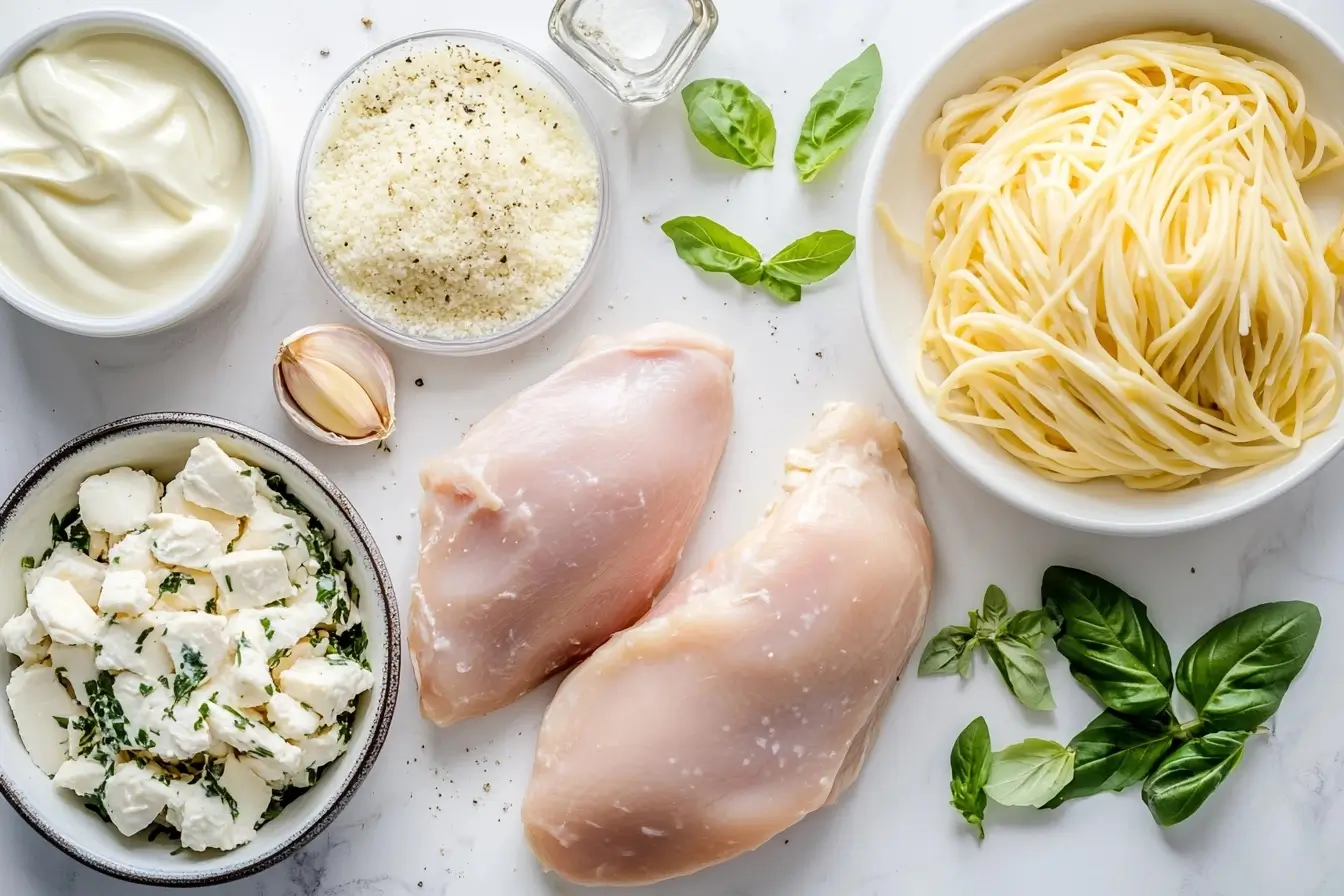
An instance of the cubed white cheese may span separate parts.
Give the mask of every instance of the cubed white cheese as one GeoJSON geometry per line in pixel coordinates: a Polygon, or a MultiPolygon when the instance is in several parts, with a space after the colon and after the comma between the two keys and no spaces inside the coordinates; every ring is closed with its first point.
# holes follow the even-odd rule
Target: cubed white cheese
{"type": "Polygon", "coordinates": [[[355,662],[339,655],[319,658],[300,659],[283,672],[280,677],[282,691],[312,708],[328,725],[347,709],[354,698],[372,687],[373,679],[371,672],[355,662]]]}
{"type": "Polygon", "coordinates": [[[104,796],[104,805],[113,823],[124,836],[131,836],[142,830],[155,820],[166,807],[170,796],[169,786],[147,768],[142,768],[134,763],[120,763],[107,781],[104,796]]]}
{"type": "Polygon", "coordinates": [[[351,624],[350,619],[355,609],[348,596],[343,575],[321,574],[307,579],[298,588],[296,598],[290,603],[297,604],[316,604],[324,608],[323,623],[343,629],[351,624]]]}
{"type": "Polygon", "coordinates": [[[297,740],[311,735],[316,732],[320,724],[320,720],[317,714],[307,709],[297,700],[281,691],[277,691],[270,699],[266,706],[267,719],[278,734],[290,740],[297,740]]]}
{"type": "Polygon", "coordinates": [[[142,618],[164,629],[164,643],[173,662],[176,673],[203,680],[215,674],[221,666],[228,652],[227,619],[215,614],[191,611],[185,612],[153,611],[142,618]]]}
{"type": "Polygon", "coordinates": [[[87,553],[90,558],[100,561],[105,561],[110,545],[112,536],[105,532],[97,530],[90,530],[90,543],[87,553]]]}
{"type": "Polygon", "coordinates": [[[194,782],[177,781],[172,784],[167,815],[168,822],[181,831],[181,844],[187,848],[199,851],[211,848],[232,849],[250,842],[256,835],[256,828],[272,799],[272,789],[235,757],[223,760],[223,772],[216,778],[194,782]]]}
{"type": "Polygon", "coordinates": [[[226,544],[233,542],[239,536],[241,529],[241,520],[236,516],[198,505],[187,500],[183,493],[183,482],[180,477],[171,481],[167,486],[161,504],[163,512],[202,519],[212,524],[219,532],[226,544]]]}
{"type": "Polygon", "coordinates": [[[103,581],[100,594],[98,608],[103,614],[115,614],[138,615],[144,613],[155,603],[157,596],[150,593],[144,571],[133,569],[115,569],[108,572],[103,581]]]}
{"type": "Polygon", "coordinates": [[[63,762],[52,780],[57,786],[69,789],[81,796],[86,796],[97,790],[108,777],[108,770],[102,762],[85,758],[73,758],[63,762]]]}
{"type": "Polygon", "coordinates": [[[155,558],[162,564],[205,570],[211,561],[223,555],[225,544],[218,531],[208,521],[172,514],[156,514],[150,517],[150,531],[152,535],[152,551],[155,558]]]}
{"type": "Polygon", "coordinates": [[[252,707],[265,704],[275,690],[268,661],[271,654],[265,647],[265,636],[259,624],[254,620],[236,615],[229,618],[228,633],[231,645],[231,658],[218,678],[220,692],[225,695],[225,702],[239,707],[252,707]]]}
{"type": "Polygon", "coordinates": [[[289,579],[289,570],[283,554],[278,551],[266,549],[262,550],[236,550],[212,561],[208,568],[220,587],[220,603],[223,610],[230,611],[247,608],[258,608],[293,597],[296,592],[289,579]]]}
{"type": "Polygon", "coordinates": [[[65,644],[94,644],[100,627],[99,618],[73,585],[66,581],[53,577],[43,577],[29,596],[30,609],[46,630],[53,641],[65,644]]]}
{"type": "Polygon", "coordinates": [[[69,718],[85,715],[84,710],[71,698],[50,666],[29,664],[18,667],[12,673],[6,687],[6,694],[23,744],[33,761],[44,774],[52,777],[66,760],[68,742],[67,727],[69,718]]]}
{"type": "Polygon", "coordinates": [[[161,681],[146,679],[132,673],[123,673],[115,677],[113,690],[126,718],[128,747],[165,759],[181,761],[193,758],[209,748],[213,740],[202,716],[201,707],[208,698],[200,689],[174,706],[173,679],[166,685],[161,681]]]}
{"type": "Polygon", "coordinates": [[[115,534],[127,533],[145,525],[150,515],[158,512],[161,485],[152,475],[126,467],[119,467],[106,473],[89,477],[82,482],[78,490],[80,515],[87,528],[115,534]]]}
{"type": "Polygon", "coordinates": [[[133,569],[140,570],[148,573],[158,569],[159,565],[153,556],[152,549],[154,535],[150,530],[130,534],[118,541],[109,550],[109,568],[122,570],[133,569]]]}
{"type": "Polygon", "coordinates": [[[299,517],[261,494],[255,498],[253,509],[247,520],[242,534],[234,545],[235,550],[252,550],[275,549],[284,552],[292,576],[310,556],[303,539],[308,529],[299,517]]]}
{"type": "Polygon", "coordinates": [[[338,726],[330,726],[312,737],[297,742],[303,756],[300,769],[286,778],[285,783],[290,786],[307,787],[316,783],[318,772],[323,768],[341,756],[346,751],[348,744],[341,738],[338,726]]]}
{"type": "Polygon", "coordinates": [[[178,478],[181,480],[185,499],[195,504],[238,517],[245,516],[251,512],[257,484],[251,469],[228,456],[212,439],[203,438],[191,452],[186,466],[178,478]]]}
{"type": "Polygon", "coordinates": [[[102,583],[107,567],[74,548],[69,543],[60,543],[54,547],[49,557],[38,568],[25,572],[25,583],[28,591],[32,592],[43,578],[53,578],[65,581],[73,586],[89,606],[96,607],[102,583]]]}
{"type": "Polygon", "coordinates": [[[29,608],[22,613],[10,618],[0,629],[0,636],[7,651],[17,656],[24,662],[34,662],[43,658],[47,652],[46,642],[47,634],[45,628],[29,608]]]}
{"type": "Polygon", "coordinates": [[[310,634],[323,619],[324,611],[320,605],[302,604],[294,606],[283,606],[254,610],[240,610],[230,618],[238,624],[256,624],[262,633],[261,645],[268,657],[277,651],[295,647],[300,640],[310,634]]]}
{"type": "Polygon", "coordinates": [[[220,795],[208,793],[203,780],[192,784],[185,780],[176,780],[170,786],[170,794],[166,816],[167,822],[181,833],[181,846],[198,852],[213,848],[228,849],[233,847],[234,816],[232,810],[220,795]]]}
{"type": "Polygon", "coordinates": [[[301,640],[289,651],[281,651],[281,655],[273,660],[272,668],[275,675],[279,676],[296,662],[304,658],[322,657],[326,655],[330,646],[330,640],[326,631],[315,631],[301,640]]]}
{"type": "Polygon", "coordinates": [[[139,617],[107,617],[99,634],[95,661],[97,669],[112,671],[131,671],[151,680],[174,674],[174,666],[168,651],[163,628],[148,615],[139,617]]]}
{"type": "Polygon", "coordinates": [[[53,642],[50,650],[51,664],[58,677],[68,683],[79,703],[89,706],[89,698],[86,686],[97,678],[98,670],[95,661],[95,648],[88,645],[65,645],[53,642]]]}
{"type": "MultiPolygon", "coordinates": [[[[212,736],[216,739],[227,743],[241,753],[247,754],[272,767],[277,775],[281,776],[292,773],[299,768],[302,758],[299,748],[288,742],[267,727],[263,721],[241,709],[212,701],[209,710],[208,719],[212,736]]],[[[268,780],[273,780],[274,776],[266,775],[268,780]]]]}
{"type": "Polygon", "coordinates": [[[151,583],[159,598],[154,609],[182,611],[194,610],[214,612],[218,609],[217,593],[214,578],[207,572],[196,570],[170,570],[162,569],[158,574],[151,574],[151,583]]]}

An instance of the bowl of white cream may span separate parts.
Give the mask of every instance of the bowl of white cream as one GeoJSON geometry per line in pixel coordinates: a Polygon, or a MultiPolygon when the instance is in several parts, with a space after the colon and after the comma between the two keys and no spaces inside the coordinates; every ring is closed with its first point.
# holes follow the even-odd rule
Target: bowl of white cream
{"type": "Polygon", "coordinates": [[[62,330],[95,337],[133,336],[164,329],[195,315],[233,291],[255,264],[270,224],[274,183],[269,142],[262,118],[236,77],[198,38],[157,17],[127,10],[81,14],[57,20],[26,35],[0,54],[0,297],[28,316],[62,330]]]}

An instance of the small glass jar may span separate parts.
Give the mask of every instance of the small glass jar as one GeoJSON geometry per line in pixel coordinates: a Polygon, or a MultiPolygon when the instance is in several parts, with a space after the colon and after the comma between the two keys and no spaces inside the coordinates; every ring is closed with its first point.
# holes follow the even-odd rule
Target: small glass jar
{"type": "Polygon", "coordinates": [[[622,102],[632,105],[658,104],[676,90],[716,29],[719,18],[713,0],[558,0],[549,20],[550,37],[574,60],[622,102]]]}

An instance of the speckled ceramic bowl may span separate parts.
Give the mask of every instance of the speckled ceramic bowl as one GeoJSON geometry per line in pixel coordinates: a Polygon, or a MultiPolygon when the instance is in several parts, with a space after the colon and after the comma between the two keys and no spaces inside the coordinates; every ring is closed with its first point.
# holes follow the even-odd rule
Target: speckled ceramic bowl
{"type": "MultiPolygon", "coordinates": [[[[188,413],[159,413],[128,418],[94,429],[58,449],[25,476],[0,508],[0,621],[24,610],[26,597],[20,572],[21,557],[41,554],[50,544],[49,518],[75,505],[78,485],[86,477],[123,464],[147,470],[164,480],[181,470],[192,446],[204,435],[215,439],[226,452],[279,475],[329,532],[335,530],[336,550],[349,550],[354,560],[348,571],[361,596],[360,609],[369,640],[368,657],[375,681],[372,690],[361,696],[349,750],[329,767],[316,785],[260,830],[253,842],[231,851],[173,852],[178,844],[162,837],[151,843],[145,834],[128,839],[87,809],[73,793],[56,787],[32,762],[22,744],[7,701],[0,701],[0,791],[33,828],[76,860],[117,878],[161,886],[200,886],[239,879],[269,867],[297,851],[330,824],[354,794],[376,761],[391,724],[399,681],[401,636],[394,588],[372,536],[344,495],[310,462],[273,438],[228,420],[188,413]]],[[[17,658],[0,650],[0,679],[7,682],[17,658]]]]}

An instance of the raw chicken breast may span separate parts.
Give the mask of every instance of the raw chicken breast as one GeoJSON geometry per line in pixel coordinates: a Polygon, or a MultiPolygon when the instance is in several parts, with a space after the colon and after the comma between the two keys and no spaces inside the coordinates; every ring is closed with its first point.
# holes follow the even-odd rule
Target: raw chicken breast
{"type": "Polygon", "coordinates": [[[670,591],[641,623],[613,638],[564,681],[543,722],[523,817],[529,842],[543,865],[572,881],[590,884],[643,884],[690,873],[753,849],[845,792],[857,776],[894,685],[922,631],[931,586],[932,546],[900,448],[899,428],[868,409],[842,403],[829,407],[804,447],[789,453],[784,498],[741,541],[670,591]]]}
{"type": "Polygon", "coordinates": [[[409,646],[419,686],[421,714],[442,726],[507,705],[641,617],[671,576],[705,499],[731,430],[731,350],[714,338],[680,326],[657,324],[619,339],[589,339],[575,360],[544,381],[515,396],[476,425],[454,451],[428,462],[422,470],[421,549],[417,581],[413,588],[409,646]]]}

